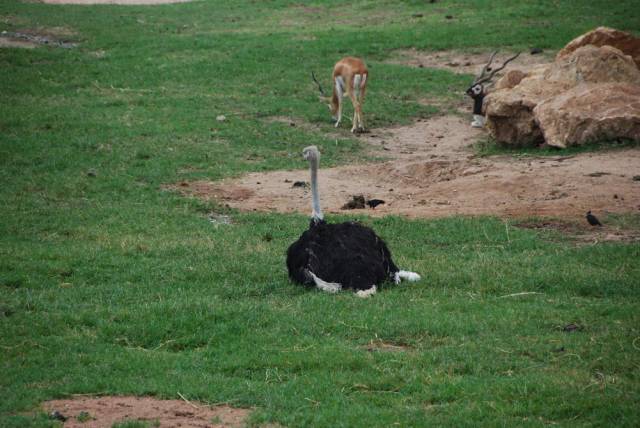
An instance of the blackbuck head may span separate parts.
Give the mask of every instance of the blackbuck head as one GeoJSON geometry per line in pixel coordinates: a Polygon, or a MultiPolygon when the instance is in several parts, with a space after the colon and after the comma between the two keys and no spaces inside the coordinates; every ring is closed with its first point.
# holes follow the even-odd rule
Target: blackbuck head
{"type": "Polygon", "coordinates": [[[488,62],[483,68],[478,76],[474,80],[470,87],[466,91],[467,95],[474,99],[484,95],[484,88],[486,83],[491,81],[497,73],[505,68],[508,63],[517,58],[520,54],[520,52],[504,61],[500,67],[493,69],[491,65],[498,51],[494,51],[491,55],[488,62]]]}

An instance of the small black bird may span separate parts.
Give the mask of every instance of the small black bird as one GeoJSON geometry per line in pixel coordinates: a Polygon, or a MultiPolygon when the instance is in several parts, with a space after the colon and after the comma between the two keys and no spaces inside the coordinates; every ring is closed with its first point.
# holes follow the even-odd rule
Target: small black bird
{"type": "Polygon", "coordinates": [[[591,226],[602,226],[601,222],[590,212],[592,211],[588,211],[586,215],[586,218],[588,222],[591,226]]]}
{"type": "Polygon", "coordinates": [[[372,200],[368,200],[366,203],[370,208],[375,209],[375,207],[381,204],[384,204],[385,202],[385,201],[378,199],[370,199],[372,200]]]}
{"type": "Polygon", "coordinates": [[[67,421],[68,417],[64,416],[63,414],[56,410],[50,413],[49,416],[50,419],[57,420],[63,422],[67,421]]]}

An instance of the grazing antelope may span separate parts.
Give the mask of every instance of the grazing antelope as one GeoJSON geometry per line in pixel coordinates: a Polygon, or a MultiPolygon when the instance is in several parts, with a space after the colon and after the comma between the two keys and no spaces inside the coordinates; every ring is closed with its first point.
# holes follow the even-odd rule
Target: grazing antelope
{"type": "MultiPolygon", "coordinates": [[[[335,64],[332,76],[333,88],[333,92],[329,106],[333,119],[336,120],[335,126],[338,127],[342,117],[342,100],[345,94],[349,97],[354,108],[353,125],[351,131],[355,133],[365,131],[362,110],[362,106],[364,100],[368,75],[368,71],[365,64],[361,59],[353,57],[345,57],[335,64]]],[[[318,86],[322,96],[323,101],[328,100],[314,74],[312,72],[312,77],[318,86]]]]}
{"type": "Polygon", "coordinates": [[[519,52],[515,55],[509,58],[498,68],[492,70],[491,65],[498,51],[494,51],[491,55],[487,64],[483,68],[478,76],[474,80],[470,87],[466,90],[466,94],[471,97],[474,101],[473,118],[472,127],[480,128],[484,126],[485,119],[482,112],[483,99],[485,95],[485,88],[484,84],[490,81],[496,73],[504,69],[509,62],[517,58],[520,54],[519,52]],[[486,72],[490,72],[489,76],[486,72]]]}

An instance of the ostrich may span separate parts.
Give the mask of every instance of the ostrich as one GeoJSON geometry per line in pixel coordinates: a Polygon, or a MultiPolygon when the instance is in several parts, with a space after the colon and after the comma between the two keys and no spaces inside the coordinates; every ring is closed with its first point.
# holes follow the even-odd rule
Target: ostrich
{"type": "Polygon", "coordinates": [[[393,261],[389,250],[383,240],[377,236],[373,230],[356,222],[351,221],[337,224],[329,224],[324,221],[319,199],[317,177],[320,155],[316,146],[309,146],[303,150],[303,158],[310,163],[312,201],[312,216],[309,229],[303,232],[299,239],[287,249],[287,265],[290,279],[304,285],[316,286],[320,290],[332,293],[338,292],[343,288],[355,289],[358,296],[367,297],[376,293],[378,284],[391,279],[397,284],[402,279],[416,281],[421,278],[417,273],[399,270],[393,261]]]}

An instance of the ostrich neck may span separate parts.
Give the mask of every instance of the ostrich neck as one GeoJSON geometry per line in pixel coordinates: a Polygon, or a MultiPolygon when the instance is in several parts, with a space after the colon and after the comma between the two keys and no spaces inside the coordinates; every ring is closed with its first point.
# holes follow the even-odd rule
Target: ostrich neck
{"type": "Polygon", "coordinates": [[[318,168],[318,161],[319,160],[315,159],[310,162],[311,181],[312,203],[312,216],[314,220],[323,220],[323,215],[321,209],[317,182],[318,168]]]}

